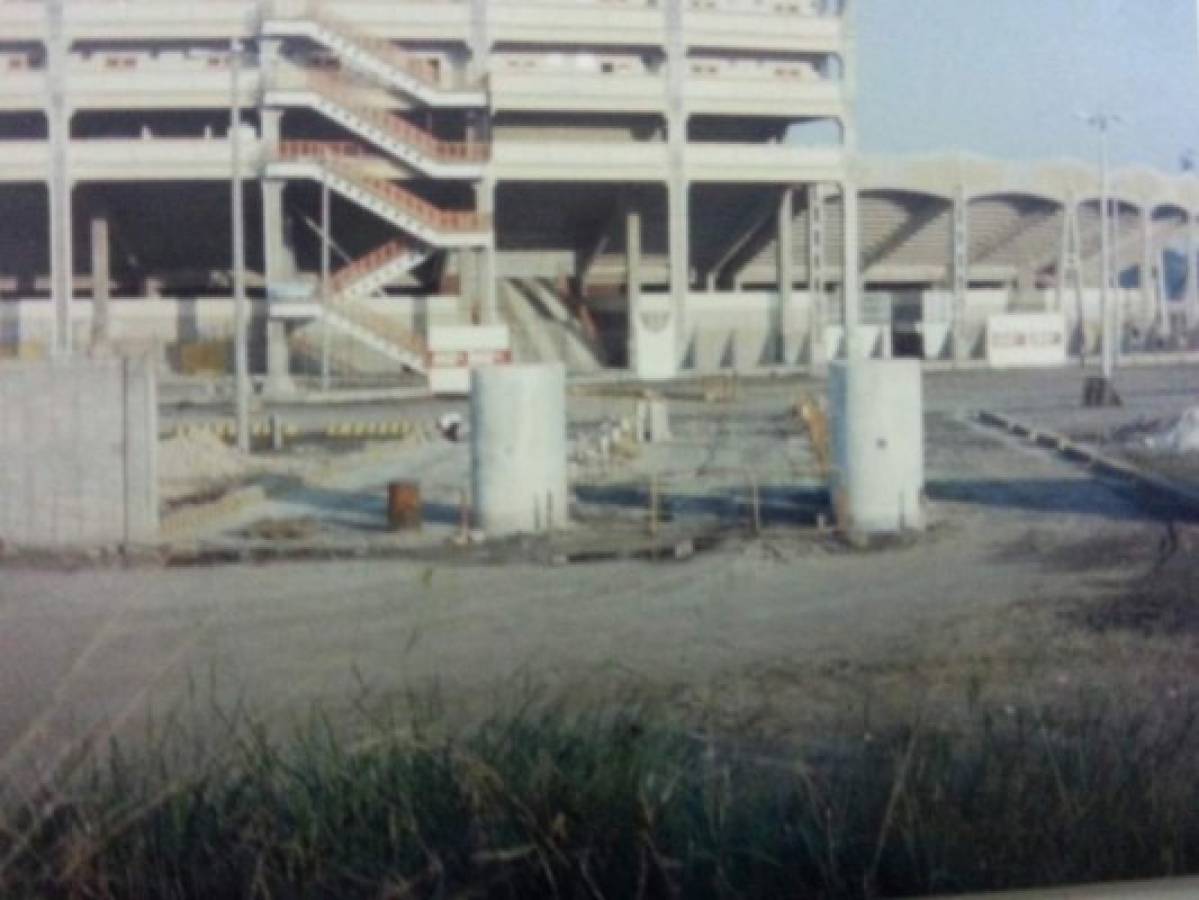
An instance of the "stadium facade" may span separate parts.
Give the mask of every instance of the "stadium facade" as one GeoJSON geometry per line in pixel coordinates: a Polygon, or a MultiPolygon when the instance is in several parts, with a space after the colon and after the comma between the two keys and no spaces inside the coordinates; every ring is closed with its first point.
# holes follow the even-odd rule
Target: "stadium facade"
{"type": "MultiPolygon", "coordinates": [[[[1090,352],[1098,339],[1100,183],[1095,170],[1078,163],[1002,164],[979,159],[875,160],[854,157],[854,37],[847,0],[0,0],[0,345],[20,355],[84,347],[97,334],[114,345],[184,347],[226,337],[231,324],[230,186],[235,170],[246,190],[246,247],[259,367],[281,388],[322,354],[337,371],[424,372],[437,364],[436,332],[497,334],[519,359],[563,358],[574,370],[629,366],[645,375],[782,365],[819,367],[838,352],[845,260],[859,259],[870,351],[966,361],[982,355],[988,316],[1007,313],[1063,313],[1076,351],[1090,352]],[[846,186],[861,213],[856,242],[844,240],[846,186]]],[[[1194,178],[1137,169],[1115,172],[1113,234],[1124,348],[1184,343],[1199,324],[1199,279],[1190,276],[1184,297],[1169,296],[1162,257],[1170,247],[1194,260],[1199,187],[1194,178]]]]}

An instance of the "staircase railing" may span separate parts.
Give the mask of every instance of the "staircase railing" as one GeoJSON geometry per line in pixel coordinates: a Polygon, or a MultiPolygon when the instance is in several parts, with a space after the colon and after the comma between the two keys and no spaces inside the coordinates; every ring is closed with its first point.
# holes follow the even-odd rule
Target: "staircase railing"
{"type": "Polygon", "coordinates": [[[269,7],[268,14],[274,18],[312,22],[346,41],[375,56],[388,66],[399,71],[432,90],[444,90],[436,65],[413,57],[388,40],[378,38],[329,13],[327,5],[319,0],[274,0],[269,7]]]}
{"type": "Polygon", "coordinates": [[[485,162],[490,157],[490,148],[486,143],[449,141],[437,138],[405,120],[386,111],[368,108],[360,104],[354,94],[335,76],[320,72],[310,72],[305,75],[304,82],[308,88],[327,100],[378,129],[397,142],[411,147],[422,155],[439,162],[450,163],[468,162],[477,163],[485,162]]]}
{"type": "Polygon", "coordinates": [[[417,252],[416,248],[404,241],[395,240],[369,253],[338,270],[330,280],[330,295],[335,299],[356,283],[367,277],[373,272],[380,270],[406,256],[417,252]]]}
{"type": "Polygon", "coordinates": [[[312,141],[284,141],[279,144],[279,157],[280,161],[315,164],[381,202],[420,222],[434,231],[471,234],[485,231],[489,225],[488,217],[469,211],[446,211],[413,193],[386,180],[367,176],[361,170],[361,162],[372,157],[353,144],[312,141]]]}
{"type": "Polygon", "coordinates": [[[428,349],[424,341],[416,334],[404,328],[386,317],[369,310],[358,304],[346,304],[332,307],[331,312],[370,332],[380,339],[396,345],[404,351],[418,357],[427,365],[428,349]]]}

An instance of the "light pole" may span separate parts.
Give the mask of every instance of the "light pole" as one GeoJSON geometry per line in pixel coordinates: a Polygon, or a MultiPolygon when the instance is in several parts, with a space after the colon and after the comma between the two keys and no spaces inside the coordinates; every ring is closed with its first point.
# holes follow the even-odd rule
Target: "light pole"
{"type": "Polygon", "coordinates": [[[1102,374],[1105,384],[1110,388],[1114,373],[1116,349],[1115,305],[1112,301],[1111,280],[1111,253],[1109,177],[1109,159],[1108,136],[1112,127],[1122,122],[1121,117],[1103,110],[1083,117],[1084,121],[1098,132],[1100,160],[1100,259],[1102,346],[1102,374]]]}
{"type": "Polygon", "coordinates": [[[321,334],[320,381],[321,390],[327,393],[330,387],[330,342],[331,338],[328,320],[325,314],[329,309],[331,284],[330,280],[331,216],[331,199],[328,178],[323,178],[321,184],[321,289],[322,311],[321,334]]]}
{"type": "Polygon", "coordinates": [[[249,320],[245,278],[244,195],[240,137],[241,115],[240,77],[243,60],[241,42],[234,38],[230,43],[231,91],[229,137],[231,145],[232,257],[235,331],[234,342],[235,370],[235,408],[237,448],[244,453],[250,451],[248,346],[248,332],[249,320]]]}

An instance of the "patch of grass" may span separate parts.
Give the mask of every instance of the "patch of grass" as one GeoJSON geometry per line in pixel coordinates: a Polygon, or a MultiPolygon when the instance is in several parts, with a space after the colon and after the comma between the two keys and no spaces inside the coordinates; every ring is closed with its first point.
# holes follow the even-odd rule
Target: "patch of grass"
{"type": "Polygon", "coordinates": [[[1191,636],[1199,634],[1199,572],[1188,558],[1178,563],[1171,562],[1132,580],[1110,595],[1082,603],[1068,614],[1072,620],[1095,632],[1126,631],[1145,636],[1191,636]]]}
{"type": "Polygon", "coordinates": [[[179,754],[158,743],[134,756],[115,748],[29,797],[9,797],[0,821],[0,897],[28,897],[714,897],[869,898],[1179,874],[1199,869],[1199,708],[1131,712],[1086,696],[1068,710],[969,707],[966,725],[945,730],[917,719],[908,726],[805,748],[752,747],[736,736],[698,736],[653,708],[577,713],[557,705],[531,705],[452,737],[395,712],[363,722],[353,738],[318,715],[282,741],[247,719],[235,723],[223,751],[179,754]]]}

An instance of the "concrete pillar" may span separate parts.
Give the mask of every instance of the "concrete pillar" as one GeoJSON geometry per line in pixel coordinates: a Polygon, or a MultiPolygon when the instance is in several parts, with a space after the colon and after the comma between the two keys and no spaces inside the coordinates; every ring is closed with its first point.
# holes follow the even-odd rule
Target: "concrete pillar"
{"type": "Polygon", "coordinates": [[[847,359],[856,359],[860,355],[858,330],[860,323],[861,277],[860,230],[859,201],[856,184],[851,180],[846,180],[842,185],[843,223],[843,259],[842,270],[843,322],[845,338],[845,354],[847,359]]]}
{"type": "MultiPolygon", "coordinates": [[[[288,225],[284,203],[285,181],[263,178],[261,183],[264,264],[268,295],[274,285],[294,279],[297,269],[294,247],[288,225]]],[[[260,113],[262,150],[268,159],[277,153],[281,136],[282,110],[261,108],[260,113]]],[[[277,41],[264,41],[262,55],[263,72],[267,73],[277,53],[277,41]]]]}
{"type": "Polygon", "coordinates": [[[957,185],[952,203],[951,250],[952,310],[951,352],[955,365],[968,360],[972,350],[967,329],[967,311],[969,288],[969,199],[963,185],[957,185]]]}
{"type": "Polygon", "coordinates": [[[671,182],[668,191],[668,242],[670,291],[677,338],[680,344],[679,351],[681,356],[688,328],[688,307],[690,259],[689,230],[689,183],[683,178],[671,182]]]}
{"type": "Polygon", "coordinates": [[[566,382],[564,365],[559,363],[542,365],[514,365],[477,368],[471,374],[471,451],[474,518],[476,526],[490,537],[558,530],[569,524],[570,502],[567,474],[566,382]]]}
{"type": "Polygon", "coordinates": [[[779,200],[777,222],[777,262],[778,304],[776,318],[777,337],[776,360],[781,366],[790,362],[787,346],[787,340],[790,330],[790,317],[793,300],[795,274],[794,276],[793,189],[789,185],[783,188],[779,200]]]}
{"type": "Polygon", "coordinates": [[[1146,204],[1141,211],[1141,254],[1139,279],[1143,302],[1146,308],[1154,310],[1152,332],[1157,339],[1166,339],[1170,336],[1171,324],[1168,319],[1168,312],[1163,297],[1158,295],[1158,281],[1154,262],[1152,234],[1152,209],[1146,204]]]}
{"type": "Polygon", "coordinates": [[[627,356],[628,368],[632,371],[638,371],[637,318],[641,311],[641,256],[642,234],[641,214],[638,208],[626,210],[625,222],[627,316],[628,325],[627,334],[627,356]]]}
{"type": "Polygon", "coordinates": [[[1196,231],[1197,226],[1195,214],[1188,214],[1186,242],[1187,254],[1187,270],[1185,313],[1186,330],[1190,332],[1199,327],[1199,270],[1199,242],[1196,231]]]}
{"type": "Polygon", "coordinates": [[[480,321],[484,324],[494,324],[498,317],[497,288],[497,268],[495,230],[495,202],[497,190],[496,184],[489,176],[476,185],[476,207],[479,213],[485,217],[490,235],[487,245],[478,251],[478,264],[476,274],[476,293],[480,321]]]}
{"type": "Polygon", "coordinates": [[[475,80],[483,79],[490,69],[490,59],[491,41],[488,11],[490,5],[489,0],[471,0],[470,21],[470,45],[471,57],[469,71],[475,80]]]}
{"type": "Polygon", "coordinates": [[[474,248],[464,248],[456,251],[458,291],[459,303],[458,308],[460,324],[470,324],[479,312],[478,290],[480,282],[477,271],[478,253],[474,248]]]}
{"type": "Polygon", "coordinates": [[[686,158],[688,117],[686,105],[686,91],[688,62],[685,35],[685,11],[683,2],[668,2],[663,4],[666,30],[667,134],[669,157],[668,196],[668,245],[670,288],[678,356],[681,361],[689,331],[688,299],[690,286],[689,183],[686,158]]]}
{"type": "Polygon", "coordinates": [[[1059,242],[1055,284],[1055,311],[1060,314],[1065,314],[1065,293],[1067,277],[1069,270],[1068,250],[1070,241],[1070,217],[1065,203],[1061,211],[1062,225],[1059,242]]]}
{"type": "Polygon", "coordinates": [[[69,356],[72,352],[73,339],[71,326],[74,280],[73,215],[72,202],[74,185],[70,174],[68,154],[72,113],[66,94],[66,65],[69,43],[65,33],[63,0],[51,0],[46,4],[47,24],[47,93],[46,104],[50,157],[48,182],[51,270],[51,297],[54,305],[52,351],[57,356],[69,356]]]}
{"type": "Polygon", "coordinates": [[[106,345],[110,339],[110,326],[109,305],[111,294],[109,223],[105,217],[95,217],[91,223],[91,272],[93,291],[93,301],[91,331],[91,338],[93,347],[106,345]]]}
{"type": "Polygon", "coordinates": [[[294,393],[296,389],[290,370],[290,353],[288,329],[286,320],[272,318],[267,320],[266,335],[267,378],[264,392],[276,396],[294,393]]]}
{"type": "Polygon", "coordinates": [[[829,395],[831,419],[831,448],[833,461],[830,489],[839,526],[851,534],[880,534],[924,529],[925,522],[923,410],[921,367],[919,360],[857,360],[836,362],[830,368],[829,395]]]}
{"type": "Polygon", "coordinates": [[[825,195],[823,184],[810,184],[807,189],[808,229],[808,287],[810,307],[809,326],[809,366],[812,374],[824,374],[827,370],[827,350],[825,342],[825,329],[827,322],[825,260],[826,256],[825,195]]]}

